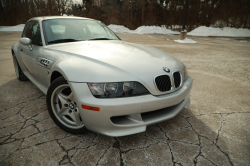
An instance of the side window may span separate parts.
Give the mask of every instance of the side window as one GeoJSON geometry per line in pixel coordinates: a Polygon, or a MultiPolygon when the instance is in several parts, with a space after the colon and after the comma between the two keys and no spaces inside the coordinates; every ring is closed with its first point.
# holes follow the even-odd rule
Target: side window
{"type": "Polygon", "coordinates": [[[22,37],[32,38],[31,37],[31,30],[33,22],[34,21],[29,21],[28,24],[27,22],[23,31],[22,37]]]}
{"type": "Polygon", "coordinates": [[[31,35],[30,39],[32,40],[32,44],[39,46],[42,46],[42,42],[40,30],[39,22],[35,21],[34,22],[31,29],[31,35]]]}

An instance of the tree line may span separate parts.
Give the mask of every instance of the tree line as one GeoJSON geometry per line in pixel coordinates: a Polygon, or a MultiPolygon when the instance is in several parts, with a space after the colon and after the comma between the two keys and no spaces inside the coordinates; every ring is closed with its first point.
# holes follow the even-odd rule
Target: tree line
{"type": "MultiPolygon", "coordinates": [[[[140,26],[145,25],[149,25],[164,26],[170,29],[180,29],[184,21],[185,7],[186,0],[0,0],[0,26],[7,26],[20,24],[24,24],[29,18],[40,16],[71,15],[96,19],[101,21],[108,25],[113,24],[123,25],[131,29],[135,29],[140,26]]],[[[250,29],[250,0],[189,0],[188,5],[186,28],[189,31],[199,26],[208,26],[225,27],[246,28],[250,29]]]]}

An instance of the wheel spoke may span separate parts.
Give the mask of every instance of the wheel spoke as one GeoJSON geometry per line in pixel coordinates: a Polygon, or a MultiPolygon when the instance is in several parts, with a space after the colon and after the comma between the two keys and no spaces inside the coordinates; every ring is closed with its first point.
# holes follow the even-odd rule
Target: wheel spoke
{"type": "Polygon", "coordinates": [[[59,100],[61,101],[62,105],[67,104],[67,96],[64,95],[64,93],[63,95],[61,91],[58,91],[57,94],[59,100]]]}
{"type": "Polygon", "coordinates": [[[80,125],[81,121],[80,120],[80,115],[78,110],[77,112],[73,112],[70,114],[68,114],[77,125],[80,125]]]}
{"type": "Polygon", "coordinates": [[[69,115],[68,110],[69,112],[69,108],[64,106],[62,106],[61,110],[57,113],[62,116],[65,115],[69,115]]]}
{"type": "Polygon", "coordinates": [[[73,101],[73,93],[72,91],[68,97],[67,95],[67,99],[70,99],[68,100],[73,101]]]}

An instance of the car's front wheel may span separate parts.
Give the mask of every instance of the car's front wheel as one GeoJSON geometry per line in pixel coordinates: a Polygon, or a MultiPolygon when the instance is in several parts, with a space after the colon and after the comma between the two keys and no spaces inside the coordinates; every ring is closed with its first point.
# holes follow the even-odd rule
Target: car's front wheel
{"type": "Polygon", "coordinates": [[[48,90],[46,99],[48,110],[52,118],[57,125],[64,130],[71,133],[76,134],[82,133],[85,129],[85,127],[83,122],[81,118],[77,103],[76,104],[75,99],[72,91],[66,80],[62,77],[60,77],[53,81],[48,90]]]}

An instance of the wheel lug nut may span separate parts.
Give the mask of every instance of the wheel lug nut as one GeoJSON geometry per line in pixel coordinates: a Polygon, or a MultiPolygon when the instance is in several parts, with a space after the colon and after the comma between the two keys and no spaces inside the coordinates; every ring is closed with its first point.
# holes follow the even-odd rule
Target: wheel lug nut
{"type": "Polygon", "coordinates": [[[64,104],[65,107],[68,107],[68,104],[64,104]]]}
{"type": "Polygon", "coordinates": [[[77,105],[75,101],[74,104],[75,105],[77,105]]]}
{"type": "Polygon", "coordinates": [[[71,102],[70,98],[69,100],[68,98],[68,102],[71,102]]]}
{"type": "Polygon", "coordinates": [[[72,110],[69,110],[69,113],[72,113],[72,110]]]}
{"type": "Polygon", "coordinates": [[[77,109],[75,109],[75,112],[77,112],[77,109]]]}

